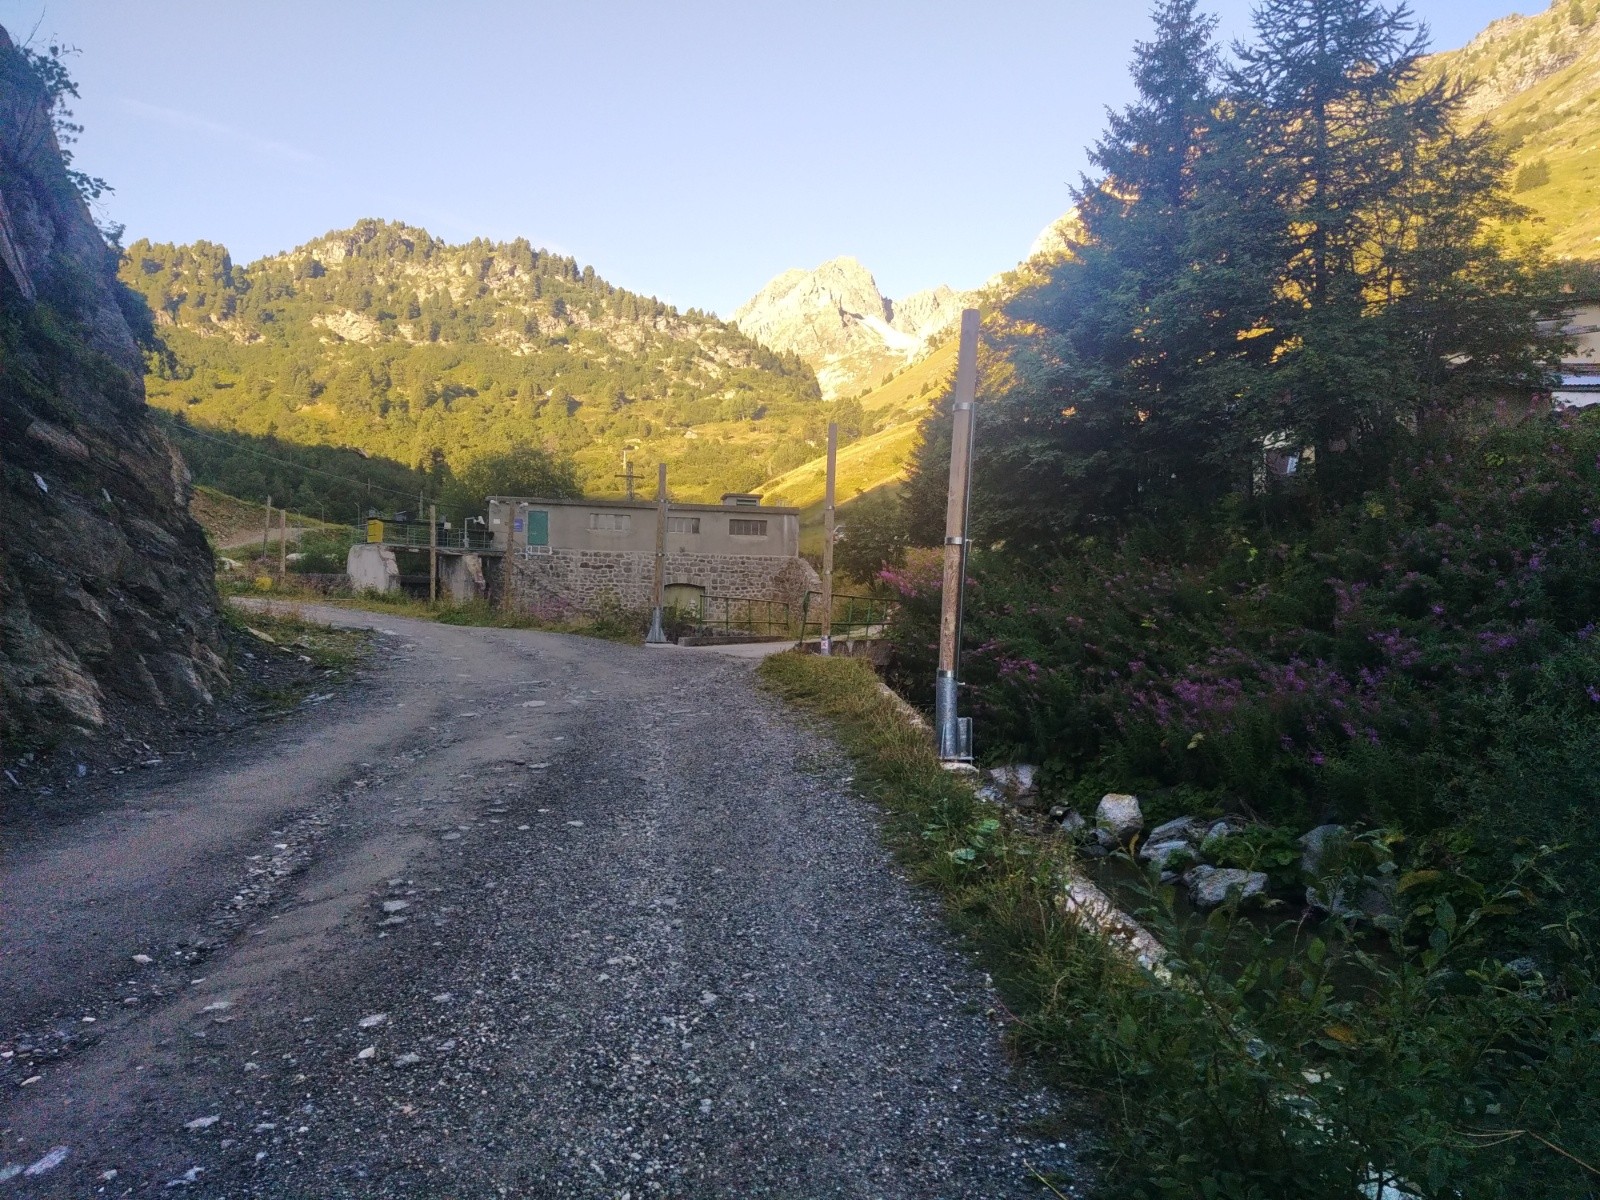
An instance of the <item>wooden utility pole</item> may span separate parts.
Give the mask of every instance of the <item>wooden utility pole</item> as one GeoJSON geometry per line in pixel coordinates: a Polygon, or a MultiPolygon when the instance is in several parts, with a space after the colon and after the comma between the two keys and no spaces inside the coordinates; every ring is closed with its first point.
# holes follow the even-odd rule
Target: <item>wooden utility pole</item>
{"type": "Polygon", "coordinates": [[[286,507],[280,510],[280,547],[278,576],[280,585],[285,581],[287,565],[287,511],[286,507]]]}
{"type": "Polygon", "coordinates": [[[945,763],[970,762],[972,758],[970,723],[958,717],[959,652],[962,628],[962,608],[967,555],[977,356],[980,314],[972,308],[962,312],[957,375],[953,403],[953,418],[936,683],[936,730],[939,756],[945,763]]]}
{"type": "Polygon", "coordinates": [[[828,427],[824,513],[822,588],[821,604],[822,614],[822,629],[819,644],[819,653],[824,656],[831,656],[831,636],[833,593],[833,564],[835,532],[836,469],[838,424],[831,421],[828,427]]]}
{"type": "Polygon", "coordinates": [[[665,462],[658,464],[657,515],[652,624],[646,638],[646,644],[667,644],[663,626],[664,578],[665,572],[665,545],[667,521],[667,497],[666,482],[667,468],[665,462]]]}
{"type": "Polygon", "coordinates": [[[429,600],[432,604],[437,601],[438,585],[438,538],[437,505],[429,505],[429,547],[430,579],[429,600]]]}
{"type": "Polygon", "coordinates": [[[266,501],[265,510],[265,520],[262,545],[262,554],[266,553],[268,546],[272,521],[273,507],[272,498],[269,494],[266,501]]]}

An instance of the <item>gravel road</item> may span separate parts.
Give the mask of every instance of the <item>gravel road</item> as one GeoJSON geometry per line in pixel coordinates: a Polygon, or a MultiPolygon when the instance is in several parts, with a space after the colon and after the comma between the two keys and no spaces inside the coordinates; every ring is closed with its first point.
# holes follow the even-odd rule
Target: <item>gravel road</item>
{"type": "Polygon", "coordinates": [[[986,984],[945,935],[930,901],[907,885],[879,845],[875,810],[854,794],[845,760],[755,685],[751,661],[700,651],[647,649],[531,632],[462,628],[307,605],[304,616],[377,629],[378,657],[363,679],[267,734],[218,742],[204,764],[142,772],[108,784],[96,814],[32,833],[0,857],[0,1197],[183,1194],[212,1197],[1003,1197],[1047,1195],[1027,1167],[1073,1175],[1072,1150],[1029,1132],[1050,1127],[1058,1107],[1008,1062],[986,984]]]}

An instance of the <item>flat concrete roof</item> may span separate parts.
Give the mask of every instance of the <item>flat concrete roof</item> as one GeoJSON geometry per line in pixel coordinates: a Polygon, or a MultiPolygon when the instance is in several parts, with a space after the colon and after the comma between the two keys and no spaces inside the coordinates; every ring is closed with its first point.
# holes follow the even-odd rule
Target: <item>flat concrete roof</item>
{"type": "MultiPolygon", "coordinates": [[[[656,501],[640,499],[629,501],[625,499],[552,499],[536,497],[504,496],[489,496],[486,501],[513,504],[525,504],[549,507],[610,508],[654,512],[656,501]]],[[[737,515],[799,515],[801,510],[797,508],[758,505],[694,504],[668,500],[668,507],[675,512],[727,513],[737,515]]]]}

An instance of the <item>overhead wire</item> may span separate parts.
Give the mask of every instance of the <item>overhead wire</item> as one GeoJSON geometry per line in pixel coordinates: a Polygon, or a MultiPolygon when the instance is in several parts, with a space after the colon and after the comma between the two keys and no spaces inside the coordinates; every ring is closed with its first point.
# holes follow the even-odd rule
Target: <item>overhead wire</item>
{"type": "Polygon", "coordinates": [[[243,446],[224,438],[203,432],[184,421],[173,419],[170,425],[183,433],[214,442],[230,449],[252,455],[290,468],[315,474],[356,486],[404,497],[408,499],[413,495],[409,490],[404,491],[373,483],[368,480],[360,480],[277,457],[247,446],[243,446]]]}

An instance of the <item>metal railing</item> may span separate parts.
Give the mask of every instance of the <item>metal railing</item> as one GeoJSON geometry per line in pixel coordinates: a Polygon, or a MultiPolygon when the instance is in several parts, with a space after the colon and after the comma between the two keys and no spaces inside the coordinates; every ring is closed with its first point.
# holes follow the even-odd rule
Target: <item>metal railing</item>
{"type": "Polygon", "coordinates": [[[681,621],[692,622],[698,635],[795,637],[800,625],[794,605],[782,601],[701,595],[694,605],[667,605],[667,613],[681,621]]]}
{"type": "MultiPolygon", "coordinates": [[[[422,549],[430,547],[429,526],[427,522],[403,522],[373,517],[358,528],[358,541],[422,549]]],[[[438,528],[437,548],[445,550],[488,550],[493,548],[493,534],[488,530],[472,526],[446,529],[442,522],[438,528]]]]}
{"type": "Polygon", "coordinates": [[[825,616],[822,611],[822,595],[817,592],[807,592],[802,602],[799,639],[802,643],[808,638],[821,638],[825,623],[831,640],[849,642],[878,640],[885,635],[895,606],[894,602],[876,597],[835,594],[832,598],[832,612],[825,616]]]}

